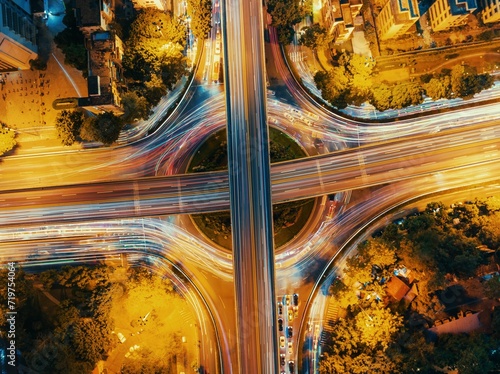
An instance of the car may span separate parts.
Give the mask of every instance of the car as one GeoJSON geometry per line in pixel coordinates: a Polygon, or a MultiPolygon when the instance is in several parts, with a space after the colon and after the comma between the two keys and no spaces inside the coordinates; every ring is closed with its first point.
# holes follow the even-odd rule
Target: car
{"type": "Polygon", "coordinates": [[[293,304],[294,306],[298,306],[299,302],[299,296],[296,292],[293,296],[293,304]]]}
{"type": "Polygon", "coordinates": [[[285,354],[281,354],[280,357],[280,365],[283,366],[285,365],[285,354]]]}
{"type": "Polygon", "coordinates": [[[285,348],[285,338],[282,334],[282,336],[280,336],[280,348],[285,348]]]}
{"type": "Polygon", "coordinates": [[[126,340],[125,336],[120,332],[116,334],[118,335],[117,336],[120,342],[121,343],[123,344],[126,340]]]}
{"type": "Polygon", "coordinates": [[[289,361],[288,365],[289,367],[289,373],[292,374],[294,373],[294,361],[289,361]]]}
{"type": "Polygon", "coordinates": [[[293,336],[293,329],[290,325],[287,329],[287,336],[288,338],[292,338],[293,336]]]}
{"type": "Polygon", "coordinates": [[[290,305],[290,297],[289,295],[285,295],[285,305],[288,305],[286,306],[290,305]]]}
{"type": "Polygon", "coordinates": [[[278,314],[281,315],[283,314],[283,306],[281,302],[278,302],[278,314]]]}
{"type": "Polygon", "coordinates": [[[293,344],[290,340],[290,342],[288,342],[288,354],[291,355],[293,354],[293,344]]]}
{"type": "Polygon", "coordinates": [[[220,41],[216,41],[215,55],[216,54],[220,54],[220,41]]]}
{"type": "Polygon", "coordinates": [[[289,322],[293,321],[294,315],[293,311],[292,309],[288,309],[288,320],[289,322]]]}
{"type": "Polygon", "coordinates": [[[278,320],[278,327],[279,331],[283,331],[283,320],[284,319],[280,318],[278,320]]]}
{"type": "Polygon", "coordinates": [[[298,316],[298,306],[294,306],[293,309],[294,318],[297,318],[298,316]]]}

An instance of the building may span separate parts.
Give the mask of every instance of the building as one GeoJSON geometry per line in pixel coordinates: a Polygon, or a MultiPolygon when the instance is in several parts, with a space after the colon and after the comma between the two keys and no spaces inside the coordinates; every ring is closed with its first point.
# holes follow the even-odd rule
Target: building
{"type": "Polygon", "coordinates": [[[381,40],[386,40],[400,37],[408,31],[420,17],[417,0],[389,0],[383,8],[376,19],[377,29],[381,40]]]}
{"type": "Polygon", "coordinates": [[[448,334],[471,333],[471,332],[486,328],[485,324],[485,320],[489,320],[488,316],[490,312],[488,311],[474,312],[468,311],[466,312],[460,311],[457,317],[450,317],[440,320],[436,320],[434,326],[428,329],[429,332],[437,335],[448,334]]]}
{"type": "Polygon", "coordinates": [[[489,23],[496,22],[500,21],[500,0],[480,0],[480,4],[482,9],[481,15],[484,23],[489,23]]]}
{"type": "Polygon", "coordinates": [[[114,0],[74,0],[73,5],[77,25],[84,35],[88,38],[91,33],[99,31],[104,31],[108,30],[108,26],[114,19],[114,0]]]}
{"type": "Polygon", "coordinates": [[[120,96],[122,77],[122,69],[121,64],[123,53],[123,44],[120,38],[110,31],[99,31],[91,34],[88,45],[89,73],[87,82],[88,86],[88,98],[80,99],[79,105],[97,114],[101,113],[104,111],[113,112],[117,115],[123,114],[120,96]]]}
{"type": "Polygon", "coordinates": [[[171,6],[171,1],[165,0],[133,0],[134,6],[136,8],[140,8],[153,7],[164,11],[167,10],[172,10],[170,4],[171,6]]]}
{"type": "Polygon", "coordinates": [[[350,39],[354,30],[354,20],[361,10],[362,4],[362,0],[323,0],[322,13],[324,25],[327,29],[329,33],[333,35],[333,40],[335,44],[342,44],[350,39]]]}
{"type": "Polygon", "coordinates": [[[30,13],[29,2],[22,0],[13,1],[9,0],[0,0],[0,71],[6,72],[7,71],[26,70],[30,68],[30,60],[35,60],[38,56],[38,48],[36,42],[36,28],[30,13]]]}
{"type": "Polygon", "coordinates": [[[470,14],[477,9],[477,0],[436,0],[430,7],[428,12],[432,30],[435,31],[442,31],[447,29],[465,24],[469,15],[470,14]]]}
{"type": "Polygon", "coordinates": [[[405,277],[393,276],[387,283],[386,287],[386,291],[387,297],[386,304],[393,302],[399,302],[404,299],[406,303],[410,304],[418,294],[418,290],[416,284],[410,279],[405,277]]]}

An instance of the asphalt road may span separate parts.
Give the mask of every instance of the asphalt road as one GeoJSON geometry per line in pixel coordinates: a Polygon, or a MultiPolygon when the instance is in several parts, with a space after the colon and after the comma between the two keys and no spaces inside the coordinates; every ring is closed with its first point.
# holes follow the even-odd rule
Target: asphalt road
{"type": "Polygon", "coordinates": [[[222,35],[224,42],[225,81],[227,124],[229,193],[230,199],[237,331],[238,373],[247,374],[261,373],[273,374],[278,372],[276,333],[274,253],[269,144],[266,101],[266,85],[262,5],[260,0],[233,1],[225,0],[222,9],[222,35]]]}
{"type": "MultiPolygon", "coordinates": [[[[443,131],[435,134],[411,137],[405,140],[381,143],[273,165],[271,173],[273,203],[329,194],[336,192],[362,188],[427,175],[454,168],[472,167],[483,164],[495,164],[500,157],[500,125],[493,120],[481,126],[459,130],[443,131]]],[[[0,192],[0,226],[38,224],[48,222],[63,222],[130,217],[140,217],[229,210],[228,172],[218,172],[139,179],[127,181],[105,182],[66,186],[7,191],[0,192]]]]}

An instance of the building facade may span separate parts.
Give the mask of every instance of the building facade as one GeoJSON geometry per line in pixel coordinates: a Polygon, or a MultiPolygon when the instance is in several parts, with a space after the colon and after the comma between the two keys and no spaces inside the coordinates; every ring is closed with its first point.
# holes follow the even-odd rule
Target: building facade
{"type": "Polygon", "coordinates": [[[9,0],[0,0],[0,71],[6,72],[7,71],[26,70],[30,68],[30,60],[35,60],[38,56],[38,48],[36,42],[36,28],[29,10],[29,4],[24,0],[11,1],[9,0]]]}
{"type": "Polygon", "coordinates": [[[339,45],[349,40],[351,37],[354,30],[354,19],[359,13],[362,6],[361,0],[324,0],[322,4],[322,13],[324,26],[333,37],[334,43],[339,45]]]}
{"type": "Polygon", "coordinates": [[[82,32],[87,37],[94,32],[108,30],[108,26],[114,19],[114,0],[74,0],[73,7],[75,14],[77,25],[82,32]]]}
{"type": "Polygon", "coordinates": [[[465,24],[470,14],[477,9],[477,0],[436,0],[429,9],[429,16],[431,27],[433,31],[442,31],[447,29],[465,24]]]}
{"type": "Polygon", "coordinates": [[[381,40],[386,40],[399,37],[406,33],[410,27],[412,27],[420,17],[417,0],[389,0],[383,8],[376,19],[377,29],[381,40]]]}
{"type": "Polygon", "coordinates": [[[165,11],[172,10],[171,7],[171,0],[133,0],[134,6],[136,8],[141,8],[152,7],[165,11]]]}
{"type": "Polygon", "coordinates": [[[90,34],[90,42],[88,46],[89,69],[89,73],[87,81],[89,97],[79,101],[81,106],[92,112],[98,114],[104,111],[116,113],[114,114],[119,115],[123,114],[121,103],[121,85],[123,81],[121,64],[123,53],[123,42],[114,32],[108,31],[100,31],[90,34]]]}
{"type": "Polygon", "coordinates": [[[483,22],[486,23],[499,22],[500,20],[500,0],[481,0],[480,3],[482,10],[481,14],[483,22]]]}

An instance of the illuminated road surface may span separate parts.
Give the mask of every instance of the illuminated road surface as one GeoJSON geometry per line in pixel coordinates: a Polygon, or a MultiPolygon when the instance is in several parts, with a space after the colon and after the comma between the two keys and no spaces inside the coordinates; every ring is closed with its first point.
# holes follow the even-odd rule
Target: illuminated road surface
{"type": "MultiPolygon", "coordinates": [[[[492,123],[481,127],[414,137],[401,141],[395,141],[277,164],[272,166],[273,203],[355,189],[407,179],[456,168],[474,167],[483,164],[495,165],[500,158],[500,125],[492,123]]],[[[229,210],[228,180],[226,172],[218,172],[89,184],[38,189],[19,190],[0,193],[0,226],[100,219],[112,219],[128,217],[151,216],[229,210]]]]}
{"type": "Polygon", "coordinates": [[[242,374],[274,374],[278,372],[278,364],[276,356],[277,340],[276,331],[274,253],[270,167],[268,126],[267,121],[264,43],[262,5],[261,0],[224,0],[223,5],[222,20],[224,47],[224,66],[227,118],[228,168],[229,183],[236,312],[238,366],[235,371],[242,374]]]}

